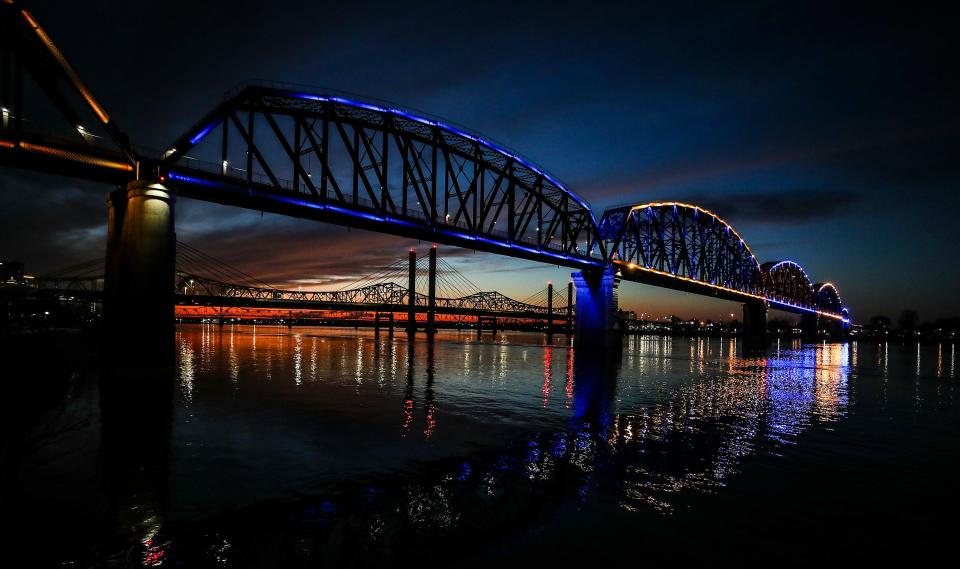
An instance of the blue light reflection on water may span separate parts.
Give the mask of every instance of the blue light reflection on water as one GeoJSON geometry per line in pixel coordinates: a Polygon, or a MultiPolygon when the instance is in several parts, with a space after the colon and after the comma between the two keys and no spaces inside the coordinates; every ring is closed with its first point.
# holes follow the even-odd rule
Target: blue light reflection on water
{"type": "MultiPolygon", "coordinates": [[[[177,432],[179,445],[191,444],[205,449],[183,463],[187,479],[205,479],[208,458],[227,455],[242,463],[270,464],[269,468],[222,481],[222,504],[207,490],[183,497],[181,516],[223,507],[239,493],[255,503],[289,487],[311,493],[352,475],[407,468],[414,462],[443,461],[446,456],[470,456],[471,449],[519,448],[481,459],[459,461],[446,477],[459,481],[491,484],[484,473],[520,472],[531,481],[551,480],[558,468],[574,468],[585,476],[577,493],[581,500],[617,485],[620,509],[670,512],[676,495],[692,492],[714,492],[739,471],[742,457],[792,444],[813,424],[828,425],[846,416],[850,346],[835,344],[777,349],[755,359],[739,356],[735,339],[684,340],[648,337],[627,340],[620,363],[597,365],[577,360],[576,351],[563,344],[541,347],[539,338],[503,334],[496,343],[478,342],[470,335],[444,335],[428,355],[426,345],[347,331],[345,338],[317,331],[259,328],[256,334],[247,329],[198,328],[180,331],[181,386],[194,383],[198,375],[239,377],[237,390],[257,399],[256,417],[248,417],[251,408],[236,412],[215,395],[198,407],[196,387],[182,389],[183,407],[189,418],[177,432]],[[679,445],[699,449],[677,461],[683,468],[647,464],[643,456],[679,445]],[[249,433],[234,446],[222,438],[234,421],[275,421],[282,415],[284,429],[244,424],[234,428],[249,433]],[[283,406],[295,401],[315,415],[337,414],[336,428],[320,419],[305,419],[283,406]],[[613,468],[619,474],[597,491],[589,473],[613,468]],[[309,373],[289,368],[288,352],[314,363],[309,373]],[[229,337],[231,370],[221,370],[220,342],[229,337]],[[211,430],[214,415],[219,426],[211,430]]],[[[418,502],[404,507],[430,511],[431,506],[418,502]]],[[[456,516],[450,512],[434,512],[444,520],[456,516]]]]}
{"type": "Polygon", "coordinates": [[[934,482],[958,470],[949,451],[960,437],[952,346],[897,346],[871,343],[802,345],[782,340],[760,355],[745,355],[735,339],[626,338],[621,352],[583,357],[561,336],[545,347],[542,336],[506,333],[479,341],[474,333],[442,332],[435,345],[365,331],[304,328],[182,325],[177,331],[176,389],[168,456],[169,487],[128,496],[130,518],[149,511],[153,518],[141,520],[143,553],[193,565],[227,565],[258,556],[289,560],[330,555],[340,565],[403,564],[429,551],[438,564],[467,542],[480,550],[477,559],[578,543],[628,555],[636,532],[649,536],[647,551],[676,552],[688,537],[732,544],[746,535],[762,535],[769,547],[788,546],[790,532],[775,533],[771,516],[806,534],[829,527],[835,516],[846,516],[846,533],[905,526],[883,522],[890,511],[920,511],[951,503],[934,482]],[[846,508],[808,508],[805,504],[838,501],[846,508]],[[710,524],[717,514],[731,520],[728,528],[710,524]],[[890,492],[856,492],[860,486],[890,488],[890,492]],[[163,502],[142,505],[143,496],[164,496],[163,502]],[[887,515],[866,515],[879,506],[887,515]]]}

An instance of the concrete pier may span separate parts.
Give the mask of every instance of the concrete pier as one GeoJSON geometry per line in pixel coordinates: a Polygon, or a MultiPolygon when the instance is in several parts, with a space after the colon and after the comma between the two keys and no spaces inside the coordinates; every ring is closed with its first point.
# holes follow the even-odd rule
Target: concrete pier
{"type": "Polygon", "coordinates": [[[820,339],[819,328],[821,323],[817,314],[805,313],[800,317],[801,338],[803,342],[816,342],[820,339]]]}
{"type": "Polygon", "coordinates": [[[173,354],[174,331],[174,285],[176,242],[174,219],[175,193],[156,181],[134,181],[110,194],[108,200],[108,231],[104,285],[105,347],[112,361],[124,366],[147,367],[169,363],[173,354]]]}
{"type": "Polygon", "coordinates": [[[613,269],[599,269],[573,273],[572,277],[576,291],[576,315],[574,329],[575,339],[578,348],[588,345],[604,345],[611,342],[620,342],[619,332],[616,317],[618,302],[617,290],[620,280],[613,269]]]}
{"type": "Polygon", "coordinates": [[[743,325],[742,334],[745,348],[753,349],[757,349],[765,347],[768,339],[767,330],[767,318],[768,308],[765,302],[759,301],[754,302],[748,302],[743,304],[743,325]]]}

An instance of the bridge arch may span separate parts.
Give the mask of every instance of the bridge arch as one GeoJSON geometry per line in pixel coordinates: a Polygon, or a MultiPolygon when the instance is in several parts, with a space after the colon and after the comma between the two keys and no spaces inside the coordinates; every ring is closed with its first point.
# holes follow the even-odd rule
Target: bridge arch
{"type": "Polygon", "coordinates": [[[815,309],[815,297],[813,284],[806,272],[799,264],[793,261],[777,261],[765,263],[761,266],[764,292],[768,300],[800,308],[809,309],[815,309]]]}
{"type": "Polygon", "coordinates": [[[818,283],[813,286],[815,293],[815,305],[817,310],[834,314],[843,314],[844,307],[838,290],[834,284],[828,282],[826,283],[818,283]]]}
{"type": "Polygon", "coordinates": [[[359,227],[575,267],[603,266],[606,259],[593,212],[585,202],[548,173],[513,152],[451,124],[390,106],[334,95],[309,93],[299,89],[250,85],[226,100],[167,148],[158,169],[184,195],[359,227]]]}
{"type": "Polygon", "coordinates": [[[761,276],[760,265],[747,243],[730,224],[709,210],[696,205],[679,202],[651,202],[606,210],[600,222],[600,235],[612,263],[700,284],[706,288],[720,289],[746,297],[761,298],[761,276]]]}

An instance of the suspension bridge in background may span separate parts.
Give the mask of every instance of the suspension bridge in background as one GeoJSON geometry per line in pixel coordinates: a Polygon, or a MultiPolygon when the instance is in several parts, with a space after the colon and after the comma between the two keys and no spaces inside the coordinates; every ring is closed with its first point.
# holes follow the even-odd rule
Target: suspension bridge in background
{"type": "MultiPolygon", "coordinates": [[[[850,317],[834,284],[812,280],[798,262],[782,260],[760,262],[737,230],[719,216],[695,204],[667,201],[633,204],[606,210],[598,219],[587,203],[545,170],[507,147],[447,121],[387,103],[329,91],[276,83],[251,84],[230,93],[162,151],[137,149],[79,76],[32,14],[15,0],[1,0],[0,23],[2,122],[0,126],[0,164],[120,186],[109,196],[104,294],[107,320],[116,331],[147,321],[158,341],[172,334],[176,294],[175,200],[186,198],[340,225],[572,268],[578,310],[574,322],[580,342],[607,342],[616,329],[617,289],[624,280],[742,303],[745,336],[762,342],[769,308],[799,314],[805,329],[849,326],[850,317]],[[56,124],[41,124],[51,116],[56,124]]],[[[237,288],[205,279],[207,291],[230,292],[219,297],[294,304],[307,299],[258,287],[237,288]]],[[[434,315],[453,308],[428,291],[426,308],[419,294],[407,294],[409,311],[434,315]]],[[[380,296],[390,311],[403,292],[379,282],[353,294],[380,296]]],[[[505,299],[476,294],[469,304],[523,310],[505,299]]],[[[116,343],[134,350],[144,344],[117,332],[116,343]]],[[[316,296],[316,302],[333,302],[334,296],[316,296]]]]}
{"type": "MultiPolygon", "coordinates": [[[[483,291],[451,264],[436,256],[434,247],[427,257],[418,257],[412,249],[409,257],[384,266],[332,290],[316,291],[293,290],[275,287],[186,243],[178,242],[175,285],[175,315],[180,320],[227,322],[279,321],[289,323],[363,323],[388,328],[468,327],[493,331],[500,329],[535,329],[549,333],[571,333],[574,314],[572,282],[564,291],[555,290],[552,284],[520,301],[496,291],[483,291]]],[[[33,295],[96,302],[103,301],[104,261],[100,258],[57,269],[31,279],[26,292],[33,295]]]]}

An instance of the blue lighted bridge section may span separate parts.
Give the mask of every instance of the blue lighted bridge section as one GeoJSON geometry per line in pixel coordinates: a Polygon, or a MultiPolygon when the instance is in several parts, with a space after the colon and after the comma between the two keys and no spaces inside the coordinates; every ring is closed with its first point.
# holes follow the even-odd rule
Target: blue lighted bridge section
{"type": "Polygon", "coordinates": [[[47,132],[31,132],[30,110],[19,75],[1,91],[17,104],[4,106],[0,134],[0,164],[120,185],[158,183],[176,190],[179,196],[343,225],[569,267],[591,273],[590,283],[611,272],[622,279],[805,314],[850,322],[835,285],[813,282],[796,262],[784,261],[760,264],[743,238],[726,222],[703,207],[677,202],[657,202],[610,209],[598,221],[588,204],[543,169],[501,145],[452,124],[390,105],[289,87],[258,85],[246,87],[219,104],[157,157],[139,153],[82,81],[31,13],[14,0],[0,3],[4,33],[0,46],[3,56],[28,73],[65,118],[73,139],[61,139],[47,132]],[[80,105],[71,105],[62,92],[78,94],[80,105]],[[78,118],[85,114],[95,118],[84,126],[78,118]]]}
{"type": "Polygon", "coordinates": [[[588,205],[551,176],[514,153],[462,129],[395,108],[339,97],[252,85],[221,104],[167,149],[160,164],[161,175],[190,197],[277,212],[578,268],[605,267],[605,254],[597,237],[597,223],[588,205]]]}

